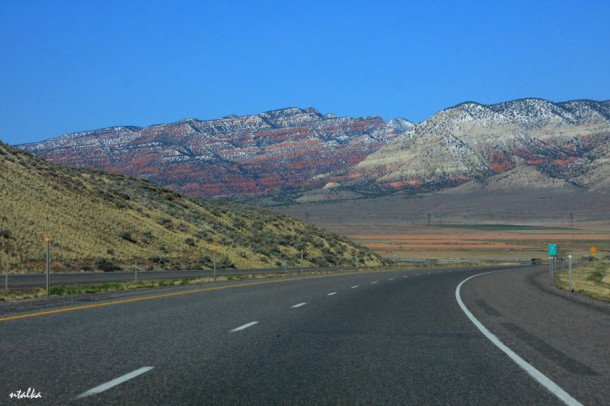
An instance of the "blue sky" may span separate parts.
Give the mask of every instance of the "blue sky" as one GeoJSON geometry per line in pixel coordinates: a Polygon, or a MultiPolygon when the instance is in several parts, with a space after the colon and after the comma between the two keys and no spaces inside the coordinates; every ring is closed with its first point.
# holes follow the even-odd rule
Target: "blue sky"
{"type": "Polygon", "coordinates": [[[555,102],[583,98],[597,100],[610,100],[610,1],[518,1],[187,1],[1,0],[0,11],[0,140],[12,144],[39,141],[66,133],[117,125],[148,125],[187,118],[212,119],[232,114],[245,115],[291,106],[315,108],[342,116],[378,115],[388,120],[397,116],[420,122],[441,110],[468,100],[487,104],[528,97],[541,97],[555,102]]]}

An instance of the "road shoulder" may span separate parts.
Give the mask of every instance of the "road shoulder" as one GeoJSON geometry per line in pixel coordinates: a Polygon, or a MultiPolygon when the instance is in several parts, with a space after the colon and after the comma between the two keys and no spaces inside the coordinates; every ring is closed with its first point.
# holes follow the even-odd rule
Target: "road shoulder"
{"type": "Polygon", "coordinates": [[[591,299],[560,291],[551,285],[550,277],[542,267],[517,269],[505,272],[496,272],[478,276],[465,283],[461,290],[462,301],[479,321],[505,344],[580,401],[589,404],[603,404],[610,396],[610,350],[606,343],[610,333],[610,306],[604,303],[591,303],[591,299]]]}

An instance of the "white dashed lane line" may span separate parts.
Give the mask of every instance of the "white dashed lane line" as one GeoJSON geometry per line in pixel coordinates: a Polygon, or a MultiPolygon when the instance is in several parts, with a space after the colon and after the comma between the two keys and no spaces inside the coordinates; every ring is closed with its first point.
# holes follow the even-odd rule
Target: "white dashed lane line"
{"type": "Polygon", "coordinates": [[[375,281],[371,282],[371,284],[375,284],[379,282],[378,281],[375,281]]]}
{"type": "Polygon", "coordinates": [[[238,327],[231,330],[229,331],[232,333],[240,331],[253,326],[259,323],[258,321],[252,321],[254,322],[250,322],[238,327]]]}
{"type": "Polygon", "coordinates": [[[359,285],[354,285],[356,286],[352,286],[351,289],[354,289],[359,287],[359,285]]]}
{"type": "Polygon", "coordinates": [[[327,296],[332,296],[337,294],[337,292],[330,292],[332,293],[328,293],[327,296]]]}
{"type": "Polygon", "coordinates": [[[302,303],[300,303],[292,306],[292,308],[298,308],[303,306],[307,304],[304,302],[302,303]]]}
{"type": "Polygon", "coordinates": [[[124,375],[102,384],[91,389],[78,395],[75,399],[79,399],[87,397],[101,393],[111,388],[120,384],[136,377],[153,369],[155,367],[149,366],[147,367],[143,367],[124,375]]]}

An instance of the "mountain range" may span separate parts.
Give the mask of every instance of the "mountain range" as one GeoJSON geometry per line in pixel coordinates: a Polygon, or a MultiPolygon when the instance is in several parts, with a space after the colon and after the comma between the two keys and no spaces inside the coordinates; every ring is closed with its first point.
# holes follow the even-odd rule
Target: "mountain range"
{"type": "Polygon", "coordinates": [[[598,102],[583,100],[555,103],[540,99],[524,99],[492,105],[485,105],[469,102],[441,111],[427,120],[411,127],[398,137],[359,163],[327,177],[324,190],[309,191],[306,199],[323,199],[329,196],[351,196],[384,195],[396,192],[411,193],[443,190],[474,181],[486,186],[491,178],[504,187],[522,187],[535,188],[568,184],[586,190],[608,190],[610,185],[610,101],[598,102]]]}
{"type": "Polygon", "coordinates": [[[346,168],[358,163],[412,126],[407,120],[399,119],[386,123],[379,117],[337,117],[332,114],[323,115],[315,109],[286,108],[248,116],[230,116],[215,120],[202,121],[191,118],[172,123],[146,127],[122,126],[69,134],[38,143],[23,145],[19,147],[54,162],[71,166],[93,168],[137,176],[197,197],[211,197],[240,195],[251,196],[275,194],[283,190],[308,188],[316,183],[311,180],[322,174],[346,168]]]}
{"type": "Polygon", "coordinates": [[[96,168],[138,176],[197,197],[239,196],[258,197],[272,196],[274,202],[336,200],[444,190],[470,182],[479,183],[484,189],[493,178],[495,187],[539,187],[563,185],[582,190],[607,190],[610,185],[610,101],[579,100],[557,103],[541,99],[523,99],[491,105],[467,102],[444,110],[417,124],[401,118],[385,121],[379,117],[337,117],[332,114],[324,115],[314,109],[289,108],[241,117],[233,116],[207,121],[188,119],[173,123],[144,127],[123,126],[71,134],[19,147],[52,161],[72,166],[96,168]]]}

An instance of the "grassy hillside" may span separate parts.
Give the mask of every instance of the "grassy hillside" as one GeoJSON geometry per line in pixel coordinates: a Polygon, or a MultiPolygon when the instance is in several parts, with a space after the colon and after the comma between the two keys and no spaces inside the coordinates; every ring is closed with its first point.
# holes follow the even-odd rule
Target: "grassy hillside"
{"type": "Polygon", "coordinates": [[[343,238],[279,213],[249,206],[210,201],[194,200],[146,181],[104,172],[72,169],[49,163],[0,142],[0,254],[2,265],[8,258],[12,271],[41,272],[44,268],[44,237],[52,238],[52,271],[113,270],[132,266],[136,261],[140,267],[156,269],[204,269],[213,267],[213,253],[216,246],[219,267],[280,267],[286,259],[288,266],[300,266],[300,251],[304,251],[304,266],[352,265],[357,254],[361,264],[376,265],[381,263],[381,258],[343,238]]]}

